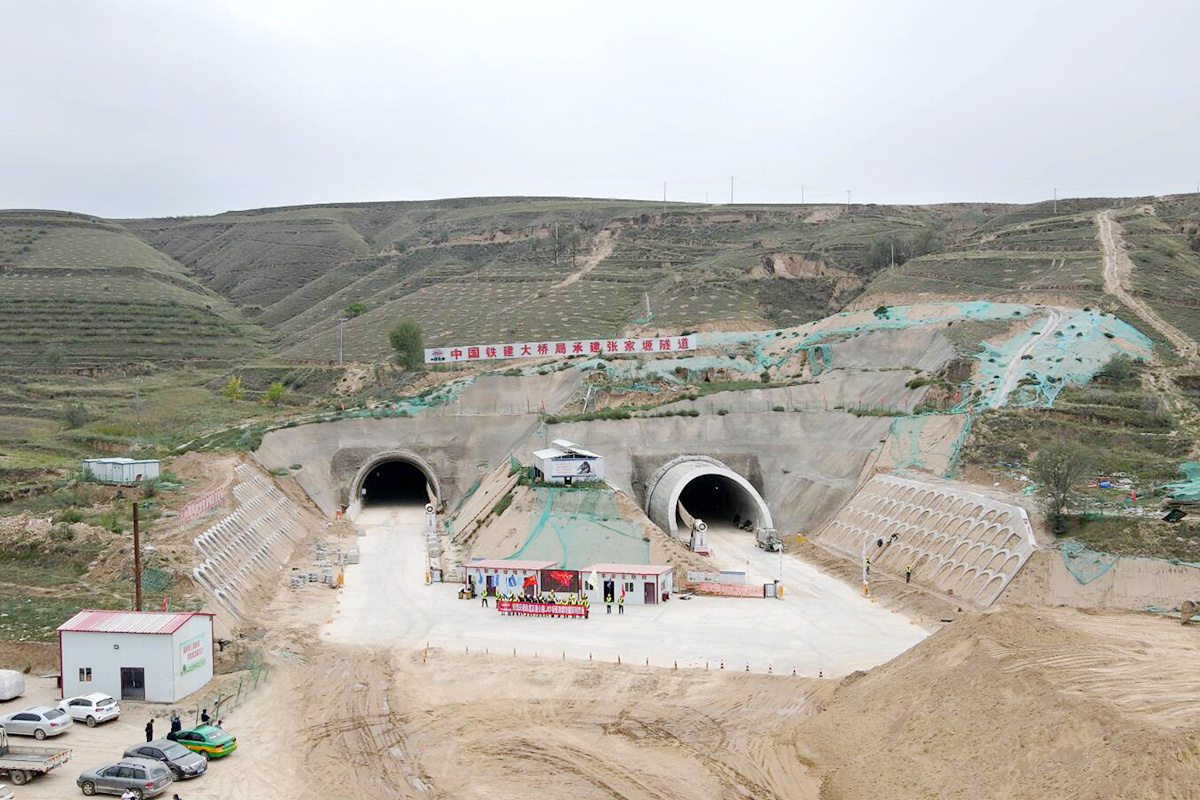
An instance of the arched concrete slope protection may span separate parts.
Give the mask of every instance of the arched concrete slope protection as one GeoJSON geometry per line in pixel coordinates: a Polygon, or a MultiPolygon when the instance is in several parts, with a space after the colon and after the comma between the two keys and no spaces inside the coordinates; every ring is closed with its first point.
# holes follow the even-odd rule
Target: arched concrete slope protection
{"type": "Polygon", "coordinates": [[[425,459],[409,450],[390,450],[375,454],[364,462],[355,475],[350,485],[350,496],[349,511],[352,518],[361,510],[364,498],[363,489],[367,489],[366,503],[370,503],[374,498],[394,502],[430,502],[440,508],[442,495],[440,482],[434,469],[425,459]],[[413,486],[413,478],[423,478],[424,485],[413,486]],[[381,475],[387,467],[392,474],[381,475]],[[388,482],[399,483],[389,487],[388,482]]]}
{"type": "Polygon", "coordinates": [[[752,484],[719,460],[704,455],[684,455],[671,460],[658,469],[647,484],[645,510],[650,519],[673,536],[679,536],[680,521],[677,509],[681,499],[691,515],[710,522],[732,521],[735,515],[741,520],[750,519],[758,527],[773,528],[774,526],[766,501],[752,484]]]}

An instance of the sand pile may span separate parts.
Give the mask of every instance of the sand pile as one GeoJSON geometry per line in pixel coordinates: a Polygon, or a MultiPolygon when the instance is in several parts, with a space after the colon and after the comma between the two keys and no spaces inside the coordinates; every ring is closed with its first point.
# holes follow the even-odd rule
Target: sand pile
{"type": "Polygon", "coordinates": [[[844,679],[824,712],[804,720],[798,731],[801,752],[824,769],[824,798],[901,797],[944,798],[1192,798],[1200,796],[1200,750],[1195,741],[1200,718],[1200,685],[1193,672],[1200,659],[1200,637],[1175,623],[1146,615],[1090,615],[1075,611],[1020,608],[969,615],[899,657],[861,677],[844,679]]]}

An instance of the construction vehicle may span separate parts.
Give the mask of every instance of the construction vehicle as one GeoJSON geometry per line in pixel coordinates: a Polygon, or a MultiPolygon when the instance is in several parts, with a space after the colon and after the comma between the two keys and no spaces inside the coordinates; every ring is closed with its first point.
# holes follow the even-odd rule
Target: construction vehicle
{"type": "Polygon", "coordinates": [[[21,786],[38,775],[47,773],[64,764],[71,758],[70,748],[9,746],[7,732],[0,727],[0,777],[9,779],[14,785],[21,786]]]}
{"type": "Polygon", "coordinates": [[[782,549],[782,540],[776,529],[770,528],[760,527],[756,529],[756,545],[760,548],[768,552],[780,552],[782,549]]]}

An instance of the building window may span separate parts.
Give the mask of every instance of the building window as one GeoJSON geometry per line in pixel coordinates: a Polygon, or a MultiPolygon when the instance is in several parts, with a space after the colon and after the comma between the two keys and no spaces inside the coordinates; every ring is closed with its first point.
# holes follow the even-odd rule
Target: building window
{"type": "Polygon", "coordinates": [[[634,583],[631,581],[625,582],[624,587],[626,593],[632,593],[634,590],[634,583]]]}
{"type": "Polygon", "coordinates": [[[79,682],[92,682],[92,668],[79,668],[79,682]]]}

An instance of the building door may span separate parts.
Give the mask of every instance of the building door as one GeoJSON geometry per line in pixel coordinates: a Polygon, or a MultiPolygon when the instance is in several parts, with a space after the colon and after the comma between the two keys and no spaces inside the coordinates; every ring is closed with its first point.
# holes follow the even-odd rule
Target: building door
{"type": "Polygon", "coordinates": [[[644,582],[644,604],[654,604],[657,602],[656,591],[656,584],[653,582],[644,582]]]}
{"type": "Polygon", "coordinates": [[[144,675],[144,668],[121,668],[121,700],[145,700],[144,675]]]}
{"type": "Polygon", "coordinates": [[[614,581],[610,580],[603,581],[603,598],[605,603],[610,603],[614,601],[615,597],[614,581]]]}

